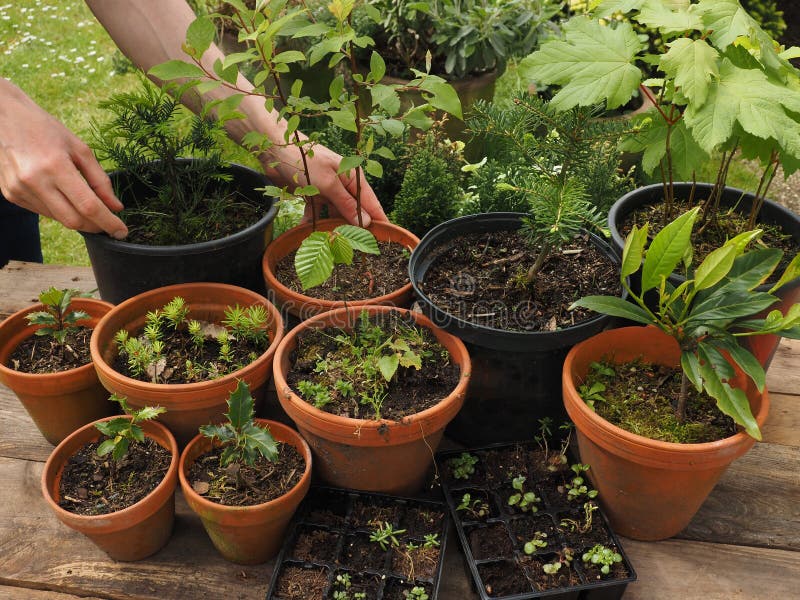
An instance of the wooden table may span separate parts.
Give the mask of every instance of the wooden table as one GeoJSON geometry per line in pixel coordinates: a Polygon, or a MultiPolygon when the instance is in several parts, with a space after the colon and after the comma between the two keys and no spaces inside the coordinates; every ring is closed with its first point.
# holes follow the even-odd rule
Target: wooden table
{"type": "MultiPolygon", "coordinates": [[[[772,407],[764,432],[764,441],[732,465],[689,526],[680,536],[663,542],[649,543],[622,540],[640,580],[627,588],[627,600],[691,599],[708,600],[800,598],[800,342],[784,340],[767,375],[772,407]]],[[[43,464],[53,448],[45,441],[11,391],[0,385],[0,598],[63,600],[70,598],[237,599],[264,599],[273,563],[246,568],[224,561],[216,552],[201,525],[178,491],[175,532],[167,546],[152,558],[134,563],[115,563],[83,537],[59,523],[41,497],[40,480],[43,464]]],[[[34,302],[40,290],[52,285],[89,291],[95,287],[91,269],[12,262],[0,271],[0,319],[34,302]]],[[[441,600],[468,600],[475,597],[463,567],[456,537],[449,540],[440,594],[441,600]]]]}

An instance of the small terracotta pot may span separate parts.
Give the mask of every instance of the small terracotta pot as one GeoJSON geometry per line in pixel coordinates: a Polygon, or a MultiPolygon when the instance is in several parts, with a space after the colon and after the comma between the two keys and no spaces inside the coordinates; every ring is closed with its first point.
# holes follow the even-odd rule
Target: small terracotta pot
{"type": "MultiPolygon", "coordinates": [[[[52,444],[56,445],[81,426],[116,412],[116,406],[108,400],[108,394],[101,384],[91,363],[62,372],[42,374],[23,373],[7,367],[10,357],[19,344],[31,337],[42,326],[28,324],[25,316],[33,312],[46,310],[42,304],[36,304],[12,315],[0,324],[0,381],[14,391],[44,437],[52,444]]],[[[74,298],[71,302],[72,309],[86,311],[91,319],[77,323],[93,328],[113,306],[109,303],[94,299],[74,298]]]]}
{"type": "Polygon", "coordinates": [[[123,302],[112,309],[96,326],[90,344],[93,361],[101,382],[107,390],[126,397],[131,407],[162,406],[168,411],[158,417],[176,437],[181,448],[194,437],[201,425],[223,422],[227,398],[241,379],[249,385],[254,398],[258,403],[264,396],[264,385],[269,378],[274,351],[283,334],[283,323],[279,312],[262,296],[249,290],[231,285],[210,283],[191,283],[163,287],[140,294],[123,302]],[[219,323],[224,317],[224,308],[238,304],[243,307],[258,304],[265,305],[270,315],[270,337],[272,341],[267,351],[244,368],[217,379],[187,384],[156,384],[127,377],[114,370],[112,365],[118,353],[114,336],[121,328],[135,333],[143,328],[147,312],[162,307],[176,296],[182,296],[190,310],[189,318],[219,323]]]}
{"type": "MultiPolygon", "coordinates": [[[[563,396],[565,407],[576,428],[581,463],[590,465],[589,475],[599,493],[599,498],[615,532],[630,538],[645,541],[666,539],[680,532],[690,521],[729,465],[753,446],[756,440],[742,431],[728,438],[710,443],[680,444],[652,440],[626,431],[606,421],[589,408],[576,390],[587,376],[590,363],[606,358],[617,364],[640,358],[647,362],[674,367],[680,365],[680,352],[676,341],[654,327],[626,327],[600,333],[575,346],[568,354],[563,369],[563,396]]],[[[761,395],[750,380],[739,371],[730,384],[741,388],[746,392],[759,427],[763,427],[769,408],[767,389],[761,395]]]]}
{"type": "Polygon", "coordinates": [[[326,482],[341,487],[405,495],[413,494],[420,489],[446,426],[463,406],[472,362],[462,341],[435,326],[425,315],[385,306],[366,306],[355,309],[340,309],[322,314],[305,321],[289,332],[277,349],[273,367],[275,385],[280,403],[311,447],[314,455],[316,473],[326,482]],[[300,398],[286,383],[286,375],[291,368],[290,355],[297,345],[297,336],[307,328],[339,327],[350,330],[363,309],[372,316],[396,310],[403,314],[411,314],[416,323],[431,330],[439,342],[448,350],[454,363],[460,366],[461,376],[455,389],[444,399],[434,406],[398,421],[353,419],[330,414],[317,408],[300,398]]]}
{"type": "MultiPolygon", "coordinates": [[[[335,301],[319,299],[292,290],[279,281],[274,274],[277,263],[293,251],[297,250],[302,242],[314,230],[309,222],[288,230],[270,244],[263,256],[262,266],[269,299],[280,308],[302,320],[327,311],[346,306],[351,307],[360,307],[368,304],[407,307],[411,304],[413,293],[410,282],[389,294],[369,299],[356,299],[344,301],[335,301]]],[[[399,243],[411,251],[419,243],[419,239],[412,233],[396,225],[386,222],[373,221],[367,229],[372,233],[378,241],[399,243]]],[[[343,219],[325,219],[317,222],[317,231],[330,231],[340,225],[347,224],[343,219]]]]}
{"type": "MultiPolygon", "coordinates": [[[[92,423],[74,432],[56,447],[46,462],[42,476],[42,491],[45,499],[60,521],[90,538],[93,542],[115,560],[124,561],[140,560],[155,553],[167,543],[172,532],[175,506],[174,493],[177,486],[179,453],[175,438],[164,426],[156,422],[150,421],[142,423],[145,434],[170,452],[172,456],[169,468],[162,482],[147,496],[132,506],[116,512],[103,515],[85,516],[64,510],[58,504],[60,498],[59,487],[64,467],[68,460],[84,446],[101,438],[101,434],[92,423]]],[[[114,416],[99,420],[108,421],[114,416]]]]}
{"type": "Polygon", "coordinates": [[[241,564],[257,564],[267,561],[277,553],[283,542],[284,533],[294,513],[308,491],[311,479],[312,459],[310,448],[297,432],[289,427],[273,421],[257,419],[257,423],[262,426],[266,425],[276,440],[289,444],[300,452],[305,462],[305,468],[301,480],[284,495],[269,502],[250,506],[226,506],[206,499],[193,490],[188,479],[188,473],[196,458],[212,450],[211,439],[199,434],[187,445],[180,458],[179,476],[181,487],[188,504],[199,516],[215,547],[228,560],[241,564]]]}

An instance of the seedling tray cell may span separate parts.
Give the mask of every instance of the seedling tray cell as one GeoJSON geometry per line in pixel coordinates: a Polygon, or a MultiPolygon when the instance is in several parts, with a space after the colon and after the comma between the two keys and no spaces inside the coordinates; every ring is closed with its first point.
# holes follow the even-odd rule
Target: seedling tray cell
{"type": "Polygon", "coordinates": [[[628,584],[636,580],[636,574],[600,508],[590,513],[591,521],[587,520],[584,506],[588,497],[568,498],[568,486],[575,475],[567,465],[542,462],[543,454],[537,444],[519,443],[496,445],[470,450],[438,453],[436,458],[444,492],[476,591],[482,600],[525,600],[539,598],[558,600],[617,600],[622,597],[628,584]],[[598,580],[599,568],[585,565],[580,557],[595,544],[603,544],[621,554],[622,562],[614,565],[609,576],[598,580]],[[531,491],[537,499],[532,504],[521,507],[519,502],[509,504],[509,497],[521,491],[513,488],[512,481],[516,477],[524,477],[522,493],[531,491]],[[463,473],[461,478],[454,477],[454,461],[466,452],[478,459],[471,474],[463,473]],[[563,558],[565,546],[573,550],[572,562],[561,561],[562,568],[548,576],[541,567],[563,558]],[[533,538],[537,531],[547,536],[538,539],[543,543],[528,554],[524,552],[525,543],[533,538]]]}
{"type": "Polygon", "coordinates": [[[348,591],[350,599],[360,592],[365,593],[367,600],[407,600],[405,593],[416,587],[422,587],[431,600],[437,598],[449,522],[446,505],[442,502],[398,497],[318,486],[312,487],[293,519],[278,557],[267,595],[267,600],[313,600],[332,599],[335,591],[348,591]],[[369,539],[377,524],[387,524],[396,530],[407,530],[397,535],[399,546],[388,543],[385,550],[369,539]],[[425,536],[437,535],[440,545],[434,550],[424,548],[425,536]]]}

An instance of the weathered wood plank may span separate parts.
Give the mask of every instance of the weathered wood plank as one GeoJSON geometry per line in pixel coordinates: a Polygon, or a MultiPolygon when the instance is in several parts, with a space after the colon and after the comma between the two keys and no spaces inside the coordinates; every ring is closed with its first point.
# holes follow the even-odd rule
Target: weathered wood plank
{"type": "MultiPolygon", "coordinates": [[[[762,429],[763,441],[772,444],[780,444],[790,446],[800,446],[800,396],[770,392],[770,411],[766,423],[762,429]]],[[[797,365],[800,370],[800,358],[797,365]]]]}
{"type": "Polygon", "coordinates": [[[40,481],[43,465],[37,462],[0,459],[3,484],[0,488],[0,583],[19,582],[22,586],[45,588],[78,596],[96,595],[105,598],[199,598],[206,597],[262,600],[265,594],[272,568],[270,563],[253,567],[236,565],[223,560],[213,547],[196,515],[190,511],[181,494],[177,494],[175,531],[168,545],[153,557],[134,563],[114,562],[82,536],[62,525],[50,511],[41,496],[40,481]]]}
{"type": "Polygon", "coordinates": [[[678,537],[718,543],[800,550],[800,475],[797,470],[800,463],[800,446],[784,446],[776,444],[759,443],[729,468],[689,525],[678,537]]]}
{"type": "Polygon", "coordinates": [[[12,261],[0,270],[0,318],[3,318],[37,301],[39,292],[52,286],[59,288],[72,288],[87,292],[95,289],[96,285],[91,268],[31,263],[12,261]]]}
{"type": "Polygon", "coordinates": [[[767,373],[767,385],[771,392],[800,395],[800,359],[800,340],[786,339],[784,338],[778,348],[767,373]]]}
{"type": "Polygon", "coordinates": [[[9,458],[15,458],[45,462],[53,447],[41,434],[13,392],[0,383],[0,430],[2,434],[0,438],[0,457],[9,458]]]}
{"type": "Polygon", "coordinates": [[[781,550],[753,548],[677,540],[669,540],[661,542],[639,542],[625,539],[621,540],[638,575],[638,581],[628,586],[625,595],[625,600],[653,600],[670,599],[693,600],[751,600],[769,598],[782,599],[797,598],[800,579],[800,561],[797,553],[781,550]]]}
{"type": "Polygon", "coordinates": [[[89,597],[44,590],[0,585],[0,600],[99,600],[103,600],[98,596],[89,597]]]}

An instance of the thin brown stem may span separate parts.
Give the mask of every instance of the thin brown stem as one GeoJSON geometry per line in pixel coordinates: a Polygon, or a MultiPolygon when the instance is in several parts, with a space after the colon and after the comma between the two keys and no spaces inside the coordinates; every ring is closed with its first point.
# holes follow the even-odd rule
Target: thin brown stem
{"type": "Polygon", "coordinates": [[[748,229],[754,229],[759,214],[769,189],[779,167],[778,152],[773,150],[770,156],[770,160],[768,164],[765,168],[759,183],[751,209],[748,221],[748,229]]]}
{"type": "Polygon", "coordinates": [[[675,411],[675,416],[679,423],[685,422],[686,416],[686,409],[688,394],[689,379],[686,373],[682,373],[681,386],[677,405],[675,411]]]}
{"type": "MultiPolygon", "coordinates": [[[[363,122],[361,118],[361,112],[360,93],[362,84],[354,77],[353,79],[354,91],[355,122],[356,128],[355,145],[356,151],[360,156],[361,152],[361,144],[363,133],[363,122]]],[[[364,227],[363,222],[361,206],[361,192],[362,188],[361,181],[361,166],[355,168],[356,180],[356,214],[359,227],[364,227]]],[[[347,45],[347,49],[351,70],[353,77],[358,71],[353,42],[349,41],[347,45]]],[[[352,14],[348,16],[348,23],[352,28],[352,14]]]]}

